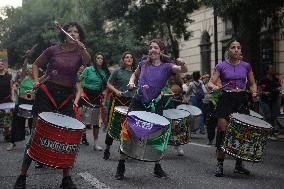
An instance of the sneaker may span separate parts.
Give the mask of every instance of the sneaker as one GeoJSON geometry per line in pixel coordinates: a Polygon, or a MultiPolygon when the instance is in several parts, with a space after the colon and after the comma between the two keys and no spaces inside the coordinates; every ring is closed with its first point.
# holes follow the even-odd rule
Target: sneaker
{"type": "Polygon", "coordinates": [[[218,177],[223,177],[224,176],[223,171],[223,163],[222,162],[218,162],[216,167],[215,176],[218,177]]]}
{"type": "Polygon", "coordinates": [[[94,145],[93,148],[93,150],[98,151],[102,151],[104,149],[98,145],[94,145]]]}
{"type": "Polygon", "coordinates": [[[177,146],[175,147],[177,151],[177,155],[179,156],[183,156],[184,154],[184,152],[182,146],[177,146]]]}
{"type": "Polygon", "coordinates": [[[89,143],[87,139],[88,138],[82,138],[82,144],[86,145],[87,147],[89,144],[89,143]]]}
{"type": "Polygon", "coordinates": [[[13,188],[14,189],[26,189],[26,176],[24,175],[20,175],[17,179],[15,184],[13,188]]]}
{"type": "Polygon", "coordinates": [[[107,149],[105,149],[103,159],[108,160],[110,156],[110,151],[107,149]]]}
{"type": "Polygon", "coordinates": [[[250,175],[250,171],[246,169],[242,166],[236,166],[234,172],[234,173],[243,174],[250,175]]]}
{"type": "Polygon", "coordinates": [[[16,144],[14,143],[9,143],[8,147],[6,149],[7,151],[11,151],[16,149],[16,144]]]}
{"type": "Polygon", "coordinates": [[[154,176],[155,176],[159,178],[166,178],[167,176],[167,175],[162,168],[160,164],[155,164],[154,171],[154,176]]]}
{"type": "Polygon", "coordinates": [[[62,182],[60,186],[60,188],[65,189],[77,189],[76,185],[74,184],[70,176],[65,176],[67,177],[63,177],[62,182]]]}
{"type": "Polygon", "coordinates": [[[118,165],[117,170],[115,177],[117,180],[123,180],[124,178],[125,169],[125,165],[124,161],[120,160],[118,165]]]}
{"type": "Polygon", "coordinates": [[[44,167],[44,164],[41,163],[36,161],[35,164],[35,168],[38,168],[39,169],[44,167]]]}

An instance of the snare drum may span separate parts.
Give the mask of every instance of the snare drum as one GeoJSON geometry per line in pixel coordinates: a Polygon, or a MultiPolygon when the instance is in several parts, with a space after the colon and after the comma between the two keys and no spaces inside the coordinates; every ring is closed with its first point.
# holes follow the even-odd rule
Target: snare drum
{"type": "Polygon", "coordinates": [[[99,107],[91,108],[93,107],[88,107],[83,105],[81,117],[83,123],[87,125],[98,125],[99,123],[99,116],[100,114],[99,107]]]}
{"type": "Polygon", "coordinates": [[[190,143],[190,136],[189,119],[190,113],[184,110],[173,109],[163,110],[163,116],[167,118],[170,122],[171,126],[171,134],[169,140],[169,145],[175,145],[175,146],[179,145],[183,145],[188,143],[189,141],[190,143]]]}
{"type": "Polygon", "coordinates": [[[258,162],[262,161],[262,157],[264,148],[266,144],[268,137],[272,130],[272,126],[268,123],[258,118],[252,116],[236,113],[230,114],[230,122],[226,132],[224,143],[222,149],[228,154],[234,157],[239,158],[246,161],[258,162]]]}
{"type": "Polygon", "coordinates": [[[30,157],[35,160],[48,166],[59,168],[69,168],[73,166],[79,149],[80,141],[83,131],[85,127],[84,124],[76,119],[58,113],[48,112],[43,112],[39,114],[36,129],[33,138],[31,146],[27,152],[30,157]]]}
{"type": "Polygon", "coordinates": [[[33,117],[32,112],[32,105],[28,104],[23,104],[19,105],[18,113],[17,115],[21,117],[23,117],[27,119],[31,118],[33,117]]]}
{"type": "Polygon", "coordinates": [[[111,123],[109,129],[108,128],[108,133],[112,138],[116,140],[120,140],[121,126],[122,121],[125,119],[127,111],[128,111],[128,107],[126,106],[116,106],[114,109],[114,110],[111,123]]]}
{"type": "Polygon", "coordinates": [[[250,110],[249,111],[251,116],[261,119],[263,119],[263,116],[254,111],[250,110]]]}
{"type": "Polygon", "coordinates": [[[190,113],[190,130],[193,132],[199,129],[199,126],[202,112],[198,107],[190,105],[182,104],[178,106],[177,105],[177,109],[179,109],[187,111],[190,113]]]}
{"type": "Polygon", "coordinates": [[[128,113],[127,120],[127,125],[122,125],[121,140],[120,150],[124,153],[129,157],[139,160],[144,161],[159,161],[162,157],[167,145],[170,133],[170,122],[166,118],[153,113],[142,111],[133,111],[128,113]]]}

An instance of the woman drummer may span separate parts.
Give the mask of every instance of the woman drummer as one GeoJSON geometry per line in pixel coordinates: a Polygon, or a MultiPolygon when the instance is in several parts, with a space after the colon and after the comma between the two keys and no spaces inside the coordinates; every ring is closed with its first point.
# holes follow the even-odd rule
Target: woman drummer
{"type": "MultiPolygon", "coordinates": [[[[28,94],[29,91],[33,89],[34,83],[32,69],[32,65],[28,64],[30,60],[31,56],[31,52],[29,49],[26,53],[23,66],[22,68],[22,72],[20,78],[22,78],[19,86],[16,90],[17,92],[17,97],[15,109],[13,115],[12,125],[11,130],[11,138],[8,148],[7,146],[7,151],[15,150],[16,146],[15,142],[20,141],[25,139],[25,124],[26,118],[19,116],[18,115],[18,110],[20,105],[23,104],[28,104],[32,105],[34,102],[34,94],[28,94]]],[[[32,126],[32,121],[30,118],[28,124],[29,128],[33,127],[32,126]]]]}
{"type": "MultiPolygon", "coordinates": [[[[216,114],[218,121],[218,127],[216,139],[217,155],[217,167],[215,173],[215,177],[223,177],[223,163],[225,155],[221,148],[224,142],[226,127],[227,129],[230,114],[236,112],[245,114],[249,114],[248,103],[248,94],[246,91],[246,82],[248,79],[250,86],[250,90],[253,97],[256,97],[257,88],[251,66],[249,63],[240,60],[241,47],[240,42],[233,38],[228,44],[227,49],[228,55],[228,59],[216,65],[213,75],[208,84],[214,91],[221,89],[218,85],[218,80],[221,79],[222,85],[222,94],[220,97],[217,105],[216,114]]],[[[241,159],[236,159],[235,170],[233,172],[243,174],[251,174],[248,170],[243,167],[241,159]]]]}
{"type": "MultiPolygon", "coordinates": [[[[163,54],[165,50],[165,45],[161,40],[157,39],[152,39],[149,44],[148,58],[146,60],[142,60],[139,64],[138,67],[132,75],[129,81],[129,89],[133,89],[135,86],[135,84],[138,80],[138,92],[133,99],[130,107],[130,111],[137,110],[151,111],[152,108],[147,107],[152,107],[156,108],[155,113],[162,115],[163,111],[160,107],[161,107],[159,103],[156,105],[152,103],[154,99],[159,98],[161,91],[166,84],[171,75],[175,73],[187,72],[187,69],[184,63],[181,59],[177,59],[177,65],[170,63],[164,59],[163,54]]],[[[120,180],[124,179],[125,167],[125,163],[126,155],[121,152],[120,159],[118,164],[117,171],[115,177],[116,179],[120,180]]],[[[159,162],[155,162],[154,175],[158,177],[158,178],[167,177],[167,174],[163,170],[159,162]]]]}
{"type": "MultiPolygon", "coordinates": [[[[11,75],[7,73],[7,69],[6,69],[4,60],[0,59],[0,100],[0,104],[3,103],[13,102],[15,101],[15,97],[13,92],[12,81],[12,77],[11,75]]],[[[10,137],[9,128],[9,124],[12,118],[12,113],[11,111],[7,113],[3,110],[0,110],[0,127],[3,127],[4,129],[4,133],[5,141],[9,141],[10,137]]]]}
{"type": "MultiPolygon", "coordinates": [[[[82,64],[89,64],[90,60],[90,56],[84,45],[81,41],[84,41],[85,35],[81,26],[75,22],[70,22],[63,27],[64,30],[68,32],[73,39],[66,36],[62,31],[59,36],[62,44],[49,47],[39,56],[33,64],[33,73],[35,86],[40,86],[35,95],[35,102],[33,106],[34,122],[36,126],[38,114],[42,112],[58,112],[65,115],[73,117],[75,116],[73,110],[73,96],[74,96],[77,72],[82,64]],[[48,63],[46,75],[47,79],[48,79],[46,83],[40,85],[38,75],[40,67],[48,63]]],[[[16,182],[14,188],[26,188],[26,178],[27,172],[32,161],[32,159],[28,156],[27,151],[31,146],[33,134],[27,144],[22,165],[21,173],[16,182]]],[[[63,169],[63,178],[60,187],[64,189],[75,189],[76,187],[71,178],[70,173],[70,169],[68,168],[63,169]]]]}
{"type": "MultiPolygon", "coordinates": [[[[105,57],[101,52],[97,52],[95,56],[94,64],[93,65],[86,68],[85,68],[80,77],[82,91],[81,89],[79,93],[77,93],[76,98],[74,102],[74,104],[78,106],[78,102],[79,102],[79,106],[83,106],[84,110],[84,106],[89,108],[93,108],[95,112],[97,118],[95,119],[91,119],[92,121],[91,126],[93,126],[93,134],[94,142],[93,149],[97,151],[101,151],[104,149],[98,145],[99,125],[99,110],[102,106],[103,95],[103,91],[105,90],[108,78],[110,74],[109,69],[108,71],[107,64],[105,58],[105,57]],[[81,99],[81,95],[83,96],[81,99]]],[[[93,113],[92,116],[94,116],[93,113]]],[[[82,111],[83,114],[83,110],[82,111]]]]}
{"type": "MultiPolygon", "coordinates": [[[[111,106],[109,110],[108,127],[109,129],[112,123],[113,115],[115,106],[129,106],[131,101],[132,96],[134,95],[134,91],[128,91],[128,87],[127,86],[130,78],[132,74],[133,74],[136,67],[135,64],[135,59],[134,55],[130,52],[124,52],[121,58],[121,63],[120,68],[117,69],[113,71],[107,83],[107,87],[114,93],[113,97],[111,101],[111,106]]],[[[110,136],[108,132],[107,132],[105,140],[106,147],[103,158],[106,160],[109,159],[110,153],[110,147],[112,144],[114,139],[110,136]]]]}

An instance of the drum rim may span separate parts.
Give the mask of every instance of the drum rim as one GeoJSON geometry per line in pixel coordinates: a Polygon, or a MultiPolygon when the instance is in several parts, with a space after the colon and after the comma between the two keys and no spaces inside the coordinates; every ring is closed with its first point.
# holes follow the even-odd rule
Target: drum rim
{"type": "Polygon", "coordinates": [[[13,105],[13,107],[5,108],[0,108],[0,109],[1,110],[5,110],[14,109],[15,107],[15,103],[13,102],[8,102],[4,103],[0,103],[0,107],[1,107],[2,104],[3,106],[6,105],[13,105]]]}
{"type": "Polygon", "coordinates": [[[245,161],[252,162],[257,162],[255,163],[259,162],[263,162],[263,160],[262,155],[260,160],[253,160],[249,158],[244,158],[238,155],[234,154],[231,152],[227,150],[226,150],[224,146],[221,146],[221,148],[224,152],[233,157],[241,159],[245,161]]]}
{"type": "Polygon", "coordinates": [[[33,105],[29,104],[20,104],[19,107],[19,109],[27,110],[28,111],[32,111],[33,105]],[[22,106],[26,106],[31,107],[31,109],[27,109],[22,106]]]}
{"type": "MultiPolygon", "coordinates": [[[[270,125],[272,127],[266,128],[268,127],[260,127],[255,125],[251,125],[245,122],[240,120],[233,117],[232,114],[237,114],[235,113],[233,113],[229,115],[230,119],[231,121],[231,119],[239,122],[244,124],[244,125],[258,129],[264,130],[268,130],[268,131],[272,130],[273,127],[270,125]]],[[[244,115],[249,116],[251,115],[242,114],[240,115],[244,115]]],[[[253,117],[259,119],[259,118],[252,116],[250,117],[253,117]]],[[[240,114],[240,113],[236,113],[238,114],[240,114]]]]}
{"type": "Polygon", "coordinates": [[[186,110],[178,109],[166,109],[168,110],[163,110],[163,117],[165,117],[172,120],[176,120],[183,119],[189,117],[190,117],[191,114],[187,111],[186,110]],[[188,114],[188,115],[183,117],[177,118],[172,118],[168,117],[165,115],[164,114],[165,111],[182,111],[188,114]]]}
{"type": "Polygon", "coordinates": [[[132,115],[146,122],[148,122],[154,124],[161,125],[165,127],[169,126],[170,124],[170,123],[167,118],[166,118],[163,116],[159,115],[155,113],[145,111],[131,111],[129,113],[128,111],[128,116],[132,116],[132,115]],[[165,120],[162,120],[166,123],[167,121],[167,124],[159,123],[155,123],[147,121],[149,120],[144,120],[144,119],[139,117],[136,115],[134,114],[137,112],[137,113],[141,113],[143,112],[150,115],[151,114],[152,114],[165,120]]]}
{"type": "Polygon", "coordinates": [[[183,104],[179,105],[175,108],[178,109],[184,110],[189,112],[191,116],[200,116],[202,114],[202,110],[199,108],[195,106],[186,104],[183,104]],[[199,114],[195,114],[193,115],[189,110],[185,108],[180,108],[183,107],[193,107],[199,110],[199,113],[198,111],[199,114]]]}
{"type": "Polygon", "coordinates": [[[126,115],[129,108],[128,106],[115,106],[114,108],[114,112],[119,112],[124,114],[125,115],[126,115]],[[116,108],[120,108],[121,107],[127,107],[126,112],[123,112],[116,108]]]}
{"type": "Polygon", "coordinates": [[[82,130],[85,128],[85,124],[81,121],[72,117],[58,113],[52,112],[42,112],[38,114],[38,119],[42,120],[45,124],[46,123],[50,124],[55,127],[60,129],[67,130],[75,131],[82,130]],[[63,116],[71,118],[76,120],[81,123],[84,127],[82,129],[78,129],[63,127],[64,126],[55,125],[55,124],[48,121],[47,121],[40,116],[40,114],[41,114],[44,113],[51,113],[63,115],[63,116]]]}

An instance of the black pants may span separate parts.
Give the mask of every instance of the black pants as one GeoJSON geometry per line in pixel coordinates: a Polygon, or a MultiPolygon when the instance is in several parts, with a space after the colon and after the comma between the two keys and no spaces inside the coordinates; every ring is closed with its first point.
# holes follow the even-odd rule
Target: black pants
{"type": "MultiPolygon", "coordinates": [[[[19,102],[16,106],[13,113],[13,116],[11,130],[11,137],[10,142],[12,142],[12,143],[20,141],[25,140],[25,124],[26,118],[19,116],[18,115],[19,106],[22,104],[28,104],[33,105],[34,101],[32,100],[28,100],[20,98],[19,97],[19,102]]],[[[28,123],[29,128],[33,128],[32,127],[33,120],[29,118],[28,123]]]]}

